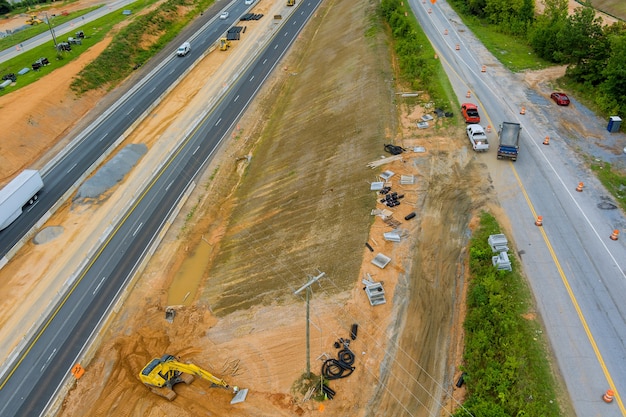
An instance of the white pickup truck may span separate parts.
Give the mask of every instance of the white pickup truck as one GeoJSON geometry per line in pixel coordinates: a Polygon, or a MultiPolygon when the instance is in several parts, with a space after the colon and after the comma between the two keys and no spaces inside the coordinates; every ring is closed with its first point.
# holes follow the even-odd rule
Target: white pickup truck
{"type": "Polygon", "coordinates": [[[487,137],[484,130],[481,125],[475,124],[471,124],[466,127],[466,132],[474,150],[479,151],[485,152],[489,149],[489,145],[487,137]]]}

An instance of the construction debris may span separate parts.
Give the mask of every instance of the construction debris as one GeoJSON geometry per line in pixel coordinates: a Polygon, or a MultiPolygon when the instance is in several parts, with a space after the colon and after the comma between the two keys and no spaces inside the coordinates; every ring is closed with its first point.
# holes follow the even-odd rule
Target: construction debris
{"type": "Polygon", "coordinates": [[[381,178],[385,181],[387,182],[390,178],[394,176],[396,174],[392,171],[388,170],[384,171],[378,176],[381,178]]]}
{"type": "Polygon", "coordinates": [[[386,303],[385,292],[381,282],[375,282],[370,279],[365,279],[361,281],[365,285],[364,289],[369,301],[371,306],[381,305],[386,303]]]}
{"type": "Polygon", "coordinates": [[[385,144],[384,147],[385,151],[392,154],[393,155],[398,155],[407,150],[399,146],[391,144],[385,144]]]}
{"type": "Polygon", "coordinates": [[[488,239],[488,243],[492,249],[493,252],[508,252],[509,249],[507,245],[508,241],[504,234],[493,234],[495,235],[490,235],[488,239]]]}
{"type": "Polygon", "coordinates": [[[382,269],[383,269],[388,265],[391,260],[391,258],[390,258],[385,255],[379,252],[371,262],[375,265],[382,269]]]}
{"type": "Polygon", "coordinates": [[[385,183],[381,181],[377,181],[379,182],[372,182],[370,185],[370,190],[373,191],[379,191],[383,189],[385,183]]]}
{"type": "Polygon", "coordinates": [[[397,220],[396,220],[389,216],[383,219],[384,223],[391,227],[395,229],[401,225],[401,222],[397,220]]]}
{"type": "Polygon", "coordinates": [[[176,313],[175,309],[172,307],[167,307],[165,311],[165,318],[169,323],[173,323],[174,318],[176,313]]]}
{"type": "Polygon", "coordinates": [[[410,185],[414,184],[415,180],[415,176],[413,175],[401,175],[400,185],[410,185]]]}
{"type": "Polygon", "coordinates": [[[384,233],[383,236],[386,241],[396,242],[400,242],[401,240],[401,235],[399,231],[395,230],[393,231],[384,233]]]}
{"type": "Polygon", "coordinates": [[[401,160],[403,159],[402,155],[394,155],[394,156],[378,159],[380,160],[373,161],[368,163],[367,166],[373,169],[385,164],[395,161],[401,160]]]}
{"type": "Polygon", "coordinates": [[[507,252],[499,252],[498,255],[492,257],[492,262],[493,266],[496,266],[498,270],[505,270],[512,271],[512,267],[507,252]]]}

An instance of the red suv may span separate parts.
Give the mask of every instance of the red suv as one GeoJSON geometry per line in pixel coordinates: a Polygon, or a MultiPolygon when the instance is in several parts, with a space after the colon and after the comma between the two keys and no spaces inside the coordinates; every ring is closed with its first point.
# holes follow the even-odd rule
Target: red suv
{"type": "Polygon", "coordinates": [[[466,123],[476,124],[480,123],[480,117],[476,105],[471,103],[463,103],[461,107],[461,111],[466,123]]]}
{"type": "Polygon", "coordinates": [[[557,92],[553,92],[550,97],[559,105],[562,106],[567,106],[570,104],[570,100],[566,94],[557,92]]]}

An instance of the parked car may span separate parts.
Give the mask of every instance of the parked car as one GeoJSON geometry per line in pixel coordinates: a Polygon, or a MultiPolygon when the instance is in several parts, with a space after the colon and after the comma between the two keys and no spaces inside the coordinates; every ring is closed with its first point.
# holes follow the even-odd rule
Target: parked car
{"type": "Polygon", "coordinates": [[[567,95],[563,93],[557,92],[553,92],[550,97],[553,100],[559,105],[562,106],[567,106],[571,103],[567,95]]]}
{"type": "Polygon", "coordinates": [[[473,150],[481,152],[485,152],[489,149],[489,145],[487,137],[485,132],[481,126],[477,124],[468,124],[466,130],[467,135],[471,143],[473,150]]]}
{"type": "Polygon", "coordinates": [[[476,124],[480,123],[480,117],[476,105],[471,103],[463,103],[461,107],[461,113],[464,118],[466,123],[476,124]]]}
{"type": "Polygon", "coordinates": [[[224,20],[228,18],[229,16],[229,12],[222,12],[219,17],[219,19],[224,20]]]}

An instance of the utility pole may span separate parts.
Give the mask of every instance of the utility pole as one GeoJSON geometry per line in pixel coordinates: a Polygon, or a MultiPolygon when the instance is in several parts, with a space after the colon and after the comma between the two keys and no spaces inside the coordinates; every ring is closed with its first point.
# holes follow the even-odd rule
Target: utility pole
{"type": "Polygon", "coordinates": [[[306,374],[307,378],[310,377],[310,328],[309,324],[310,310],[310,299],[311,285],[316,282],[326,274],[324,272],[320,272],[319,276],[311,277],[310,276],[310,280],[304,285],[293,293],[295,295],[299,294],[302,290],[306,289],[306,374]]]}
{"type": "Polygon", "coordinates": [[[57,49],[57,43],[54,31],[50,22],[50,20],[46,12],[45,15],[46,21],[49,27],[50,32],[55,46],[55,49],[57,49]]]}

